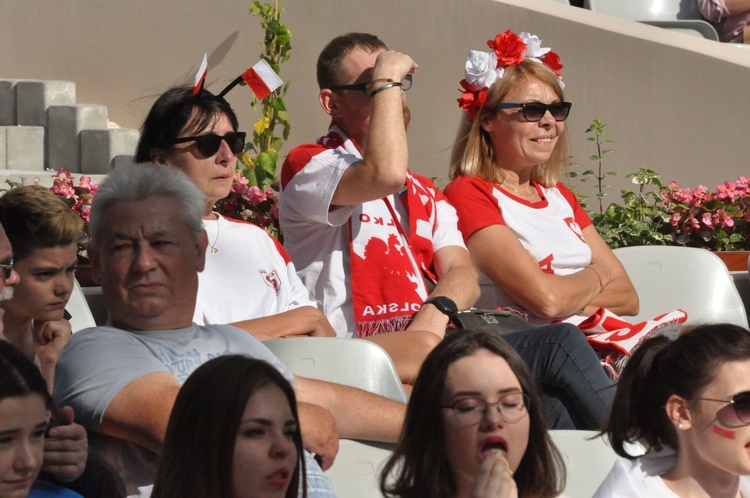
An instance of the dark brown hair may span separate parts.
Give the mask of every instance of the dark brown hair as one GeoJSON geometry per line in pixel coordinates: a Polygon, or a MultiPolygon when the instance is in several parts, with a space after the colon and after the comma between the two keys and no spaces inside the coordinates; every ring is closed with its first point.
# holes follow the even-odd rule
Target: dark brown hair
{"type": "Polygon", "coordinates": [[[377,36],[365,33],[356,33],[352,32],[335,38],[329,42],[319,55],[317,63],[317,80],[320,89],[327,88],[343,83],[338,80],[341,60],[353,50],[359,48],[367,50],[371,53],[380,49],[387,49],[386,45],[380,40],[377,36]]]}
{"type": "Polygon", "coordinates": [[[190,375],[177,396],[168,425],[152,494],[153,498],[211,498],[232,496],[232,462],[236,439],[243,413],[249,399],[259,388],[269,385],[275,385],[281,389],[289,403],[297,428],[293,437],[298,459],[286,497],[293,498],[298,496],[298,485],[302,484],[303,496],[307,496],[303,449],[294,392],[288,381],[271,365],[263,361],[239,355],[226,355],[208,361],[190,375]]]}
{"type": "Polygon", "coordinates": [[[140,138],[135,157],[135,163],[141,163],[152,162],[156,154],[167,151],[175,145],[174,141],[183,130],[192,129],[196,135],[206,129],[217,116],[225,115],[229,120],[235,133],[239,127],[237,117],[228,102],[221,97],[216,96],[204,89],[198,96],[193,95],[191,86],[180,86],[171,88],[162,94],[153,105],[142,126],[140,138]]]}
{"type": "Polygon", "coordinates": [[[514,475],[519,495],[525,498],[545,498],[557,496],[564,487],[564,468],[560,454],[550,439],[544,422],[538,390],[528,367],[513,348],[495,333],[484,331],[460,331],[447,337],[428,355],[416,380],[410,399],[400,440],[382,472],[380,482],[381,492],[387,497],[414,498],[422,497],[445,498],[455,496],[457,484],[445,454],[444,427],[440,407],[444,400],[447,371],[452,363],[481,349],[485,349],[505,359],[518,379],[523,391],[529,398],[528,414],[530,421],[528,447],[514,475]]]}
{"type": "Polygon", "coordinates": [[[674,394],[690,402],[695,400],[714,379],[720,367],[727,362],[750,360],[750,331],[738,326],[729,324],[700,325],[681,335],[673,342],[662,336],[647,340],[638,348],[626,365],[619,379],[610,417],[602,432],[608,436],[614,450],[622,457],[637,458],[626,451],[625,443],[643,442],[648,449],[660,450],[665,446],[678,450],[678,440],[675,428],[668,418],[665,408],[668,398],[674,394]]]}

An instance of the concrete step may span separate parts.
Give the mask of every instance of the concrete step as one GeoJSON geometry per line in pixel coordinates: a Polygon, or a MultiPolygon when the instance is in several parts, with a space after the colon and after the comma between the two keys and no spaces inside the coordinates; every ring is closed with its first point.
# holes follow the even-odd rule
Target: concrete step
{"type": "Polygon", "coordinates": [[[85,130],[107,130],[107,106],[86,104],[74,104],[72,105],[56,105],[48,108],[48,136],[49,154],[47,167],[54,169],[63,168],[69,169],[73,172],[81,172],[81,146],[80,133],[85,130]]]}
{"type": "Polygon", "coordinates": [[[117,128],[119,129],[93,130],[84,130],[80,132],[81,150],[81,170],[87,174],[106,174],[119,167],[132,161],[140,136],[139,130],[117,128]]]}
{"type": "Polygon", "coordinates": [[[33,171],[40,171],[44,170],[45,130],[42,126],[0,126],[0,169],[7,169],[33,171]]]}

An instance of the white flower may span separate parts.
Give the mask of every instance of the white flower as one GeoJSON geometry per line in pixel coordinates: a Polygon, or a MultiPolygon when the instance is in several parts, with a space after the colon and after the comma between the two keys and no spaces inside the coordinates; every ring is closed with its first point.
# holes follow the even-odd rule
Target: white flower
{"type": "Polygon", "coordinates": [[[488,88],[503,76],[503,69],[496,69],[497,63],[497,56],[494,52],[475,51],[471,50],[467,59],[465,67],[465,79],[472,85],[479,89],[484,88],[488,88]]]}
{"type": "Polygon", "coordinates": [[[518,35],[524,42],[527,45],[527,49],[524,55],[526,58],[539,59],[551,50],[550,48],[545,48],[541,47],[541,40],[538,36],[529,34],[528,32],[523,32],[518,35]]]}

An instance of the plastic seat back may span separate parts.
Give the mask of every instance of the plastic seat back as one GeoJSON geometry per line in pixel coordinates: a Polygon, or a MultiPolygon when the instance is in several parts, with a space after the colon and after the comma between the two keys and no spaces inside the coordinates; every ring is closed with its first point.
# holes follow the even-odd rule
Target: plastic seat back
{"type": "Polygon", "coordinates": [[[71,316],[70,321],[73,333],[83,329],[97,326],[87,302],[86,298],[80,285],[75,279],[73,290],[65,309],[71,316]]]}
{"type": "Polygon", "coordinates": [[[362,339],[301,337],[276,339],[263,342],[295,375],[352,386],[401,402],[407,402],[407,398],[398,374],[391,358],[378,344],[362,339]]]}
{"type": "MultiPolygon", "coordinates": [[[[563,495],[570,497],[591,497],[608,474],[618,457],[607,441],[606,437],[598,436],[598,432],[594,431],[574,430],[550,430],[550,436],[562,455],[566,470],[566,484],[563,495]]],[[[643,448],[639,446],[633,446],[629,453],[636,455],[643,454],[643,448]]]]}
{"type": "Polygon", "coordinates": [[[704,19],[699,10],[695,1],[675,0],[584,0],[584,7],[592,11],[641,22],[664,28],[701,36],[718,42],[719,38],[716,27],[704,19]]]}
{"type": "Polygon", "coordinates": [[[748,324],[745,308],[731,275],[720,258],[708,250],[673,246],[635,246],[615,249],[614,253],[623,264],[638,293],[640,302],[640,313],[631,320],[637,322],[652,318],[660,314],[678,309],[682,309],[688,313],[688,324],[727,322],[747,328],[748,324]]]}
{"type": "Polygon", "coordinates": [[[326,473],[333,485],[337,496],[341,497],[374,498],[382,498],[379,487],[380,474],[386,462],[392,453],[393,445],[342,439],[340,441],[339,452],[333,465],[326,473]]]}

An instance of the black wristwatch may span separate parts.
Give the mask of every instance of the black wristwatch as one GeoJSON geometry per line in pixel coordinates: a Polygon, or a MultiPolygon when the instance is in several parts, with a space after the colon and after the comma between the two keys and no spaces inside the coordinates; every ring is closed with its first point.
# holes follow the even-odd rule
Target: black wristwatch
{"type": "Polygon", "coordinates": [[[450,321],[453,322],[458,311],[456,303],[451,299],[445,296],[436,296],[426,300],[423,305],[430,304],[436,307],[439,311],[448,316],[450,321]]]}

